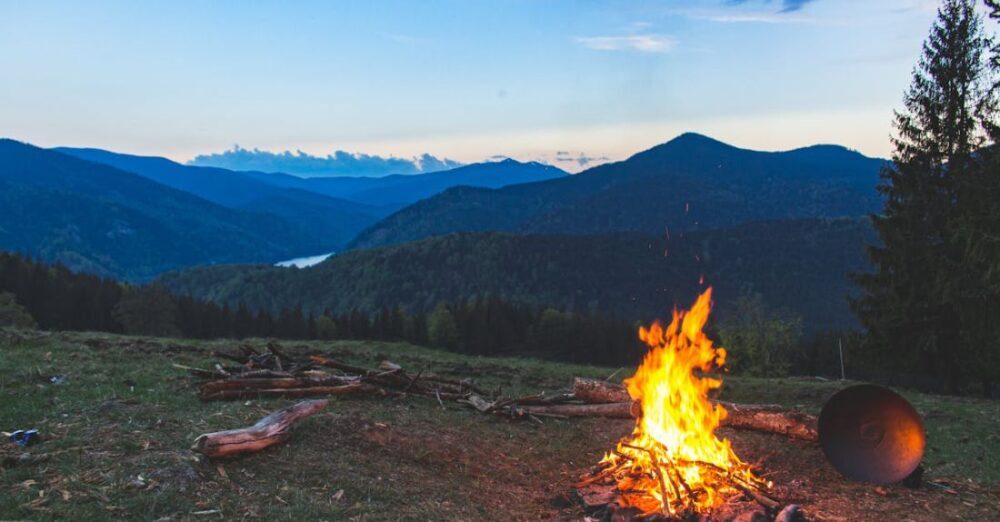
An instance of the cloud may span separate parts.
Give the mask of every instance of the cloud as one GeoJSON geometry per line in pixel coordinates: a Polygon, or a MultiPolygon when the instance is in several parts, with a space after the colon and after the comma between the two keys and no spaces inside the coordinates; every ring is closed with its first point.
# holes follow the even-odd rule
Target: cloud
{"type": "MultiPolygon", "coordinates": [[[[782,6],[780,10],[781,13],[787,13],[801,10],[805,5],[814,1],[815,0],[779,0],[782,6]]],[[[744,4],[753,0],[729,0],[729,4],[744,4]]],[[[762,0],[767,3],[772,3],[774,0],[762,0]]]]}
{"type": "Polygon", "coordinates": [[[555,160],[558,162],[569,162],[574,163],[580,167],[586,167],[593,163],[604,163],[611,160],[606,156],[588,156],[581,153],[577,156],[570,156],[568,152],[564,151],[557,152],[555,160]]]}
{"type": "Polygon", "coordinates": [[[778,24],[816,23],[818,20],[796,13],[815,0],[724,0],[725,7],[710,9],[689,9],[678,11],[683,15],[694,19],[722,23],[753,23],[778,24]],[[770,10],[761,10],[760,4],[776,4],[780,4],[780,8],[776,11],[770,10]]]}
{"type": "Polygon", "coordinates": [[[674,45],[674,41],[668,37],[656,34],[640,34],[625,36],[604,36],[578,37],[574,40],[579,44],[589,49],[605,51],[634,51],[646,53],[664,53],[670,51],[674,45]]]}
{"type": "Polygon", "coordinates": [[[221,167],[232,170],[278,172],[308,177],[363,176],[381,176],[391,174],[416,174],[451,169],[463,164],[446,158],[439,158],[427,153],[411,158],[385,157],[360,153],[352,153],[338,150],[326,156],[314,156],[301,151],[286,151],[277,153],[255,149],[246,149],[237,145],[230,149],[222,152],[196,156],[188,165],[221,167]]]}

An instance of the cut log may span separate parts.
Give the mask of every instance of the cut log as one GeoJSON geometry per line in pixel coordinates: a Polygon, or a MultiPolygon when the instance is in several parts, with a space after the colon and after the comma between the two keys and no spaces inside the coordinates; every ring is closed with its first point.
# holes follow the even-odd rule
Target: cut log
{"type": "Polygon", "coordinates": [[[573,394],[576,398],[588,403],[595,404],[627,402],[632,400],[627,390],[622,385],[601,380],[578,377],[575,377],[573,383],[573,394]]]}
{"type": "Polygon", "coordinates": [[[274,412],[263,418],[251,427],[204,434],[196,438],[191,449],[212,458],[243,453],[260,451],[273,445],[287,441],[290,436],[290,427],[298,421],[315,413],[326,407],[328,400],[312,400],[301,402],[274,412]]]}
{"type": "Polygon", "coordinates": [[[366,375],[378,373],[376,370],[355,366],[321,356],[317,355],[312,355],[310,358],[311,362],[315,364],[340,370],[346,372],[361,375],[366,375]]]}
{"type": "Polygon", "coordinates": [[[314,386],[295,388],[253,389],[220,389],[208,391],[202,390],[198,397],[203,401],[252,399],[261,398],[294,398],[315,397],[364,392],[380,394],[388,393],[379,388],[360,383],[354,383],[340,386],[314,386]]]}
{"type": "MultiPolygon", "coordinates": [[[[726,427],[759,431],[779,434],[798,439],[810,441],[818,441],[817,417],[801,412],[784,410],[781,406],[771,404],[749,405],[718,401],[712,401],[726,408],[727,415],[720,424],[726,427]]],[[[577,377],[574,379],[573,390],[574,397],[595,404],[579,405],[560,405],[545,408],[564,408],[576,406],[565,416],[588,416],[624,418],[630,415],[637,415],[641,410],[634,404],[623,386],[598,380],[577,377]]]]}
{"type": "Polygon", "coordinates": [[[809,441],[818,441],[818,425],[816,416],[796,411],[777,411],[768,407],[762,408],[757,408],[751,405],[736,405],[731,403],[726,405],[727,415],[722,422],[722,426],[739,429],[745,429],[780,434],[793,438],[809,441]]]}
{"type": "Polygon", "coordinates": [[[638,404],[630,402],[620,402],[618,403],[594,404],[564,404],[541,406],[525,406],[516,408],[527,414],[543,416],[550,415],[554,416],[579,417],[634,418],[638,413],[638,404]]]}
{"type": "Polygon", "coordinates": [[[221,390],[242,389],[263,389],[298,388],[316,386],[339,386],[359,383],[360,379],[341,376],[324,376],[319,378],[296,377],[262,378],[233,378],[208,382],[202,385],[200,390],[204,393],[221,390]]]}
{"type": "MultiPolygon", "coordinates": [[[[622,402],[627,402],[633,400],[623,385],[601,380],[579,377],[575,377],[573,383],[573,396],[578,399],[591,404],[596,404],[622,402]]],[[[782,410],[781,405],[769,404],[743,405],[723,401],[711,400],[715,403],[719,404],[728,409],[733,407],[750,408],[757,410],[782,410]]]]}

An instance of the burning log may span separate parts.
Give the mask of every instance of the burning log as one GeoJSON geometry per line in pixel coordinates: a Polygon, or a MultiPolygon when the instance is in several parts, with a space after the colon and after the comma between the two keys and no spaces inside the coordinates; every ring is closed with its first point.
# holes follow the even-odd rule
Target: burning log
{"type": "MultiPolygon", "coordinates": [[[[621,439],[599,463],[597,471],[581,483],[610,482],[619,492],[618,505],[640,510],[644,516],[656,514],[675,519],[683,519],[710,512],[737,494],[747,495],[770,512],[780,505],[764,493],[772,485],[759,476],[753,467],[745,463],[737,456],[728,440],[719,438],[715,431],[726,418],[726,410],[709,400],[709,395],[721,387],[722,382],[708,373],[724,364],[725,351],[716,347],[703,331],[711,306],[711,288],[698,297],[690,311],[674,311],[672,323],[665,327],[656,322],[649,328],[640,328],[639,336],[650,347],[642,363],[628,382],[629,402],[611,403],[631,405],[632,397],[641,405],[632,434],[621,439]]],[[[578,380],[581,395],[602,399],[621,398],[620,392],[603,385],[596,385],[578,380]]]]}
{"type": "Polygon", "coordinates": [[[298,421],[316,413],[326,407],[328,400],[311,400],[301,402],[269,414],[250,427],[211,433],[201,435],[195,439],[192,449],[212,458],[262,450],[273,445],[287,441],[291,435],[290,428],[298,421]]]}
{"type": "MultiPolygon", "coordinates": [[[[711,402],[724,407],[728,414],[721,420],[721,426],[780,434],[793,438],[810,441],[818,441],[817,417],[801,412],[784,410],[778,405],[748,405],[712,400],[711,402]]],[[[620,385],[599,380],[576,377],[573,384],[573,396],[601,408],[587,407],[576,408],[574,416],[601,416],[623,418],[638,416],[638,403],[633,403],[626,389],[620,385]],[[606,406],[610,404],[618,404],[614,407],[606,406]]]]}

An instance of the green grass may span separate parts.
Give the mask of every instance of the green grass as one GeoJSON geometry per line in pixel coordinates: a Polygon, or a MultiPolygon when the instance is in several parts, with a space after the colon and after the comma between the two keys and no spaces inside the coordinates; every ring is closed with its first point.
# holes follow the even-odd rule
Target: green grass
{"type": "MultiPolygon", "coordinates": [[[[248,425],[267,413],[292,401],[274,400],[201,403],[196,396],[198,381],[170,364],[210,367],[212,349],[232,349],[237,343],[142,338],[90,333],[0,332],[0,429],[38,428],[44,439],[29,452],[49,455],[43,463],[13,463],[23,451],[8,444],[0,445],[0,519],[207,519],[222,518],[339,520],[346,519],[430,520],[541,519],[582,516],[578,506],[564,499],[573,482],[631,427],[629,422],[596,419],[548,420],[543,425],[484,416],[453,403],[441,407],[434,399],[336,396],[324,412],[300,423],[290,442],[257,454],[214,462],[200,459],[187,448],[198,434],[248,425]],[[64,385],[49,384],[49,376],[66,375],[64,385]],[[216,509],[217,515],[196,515],[216,509]]],[[[931,476],[965,488],[941,500],[960,512],[994,506],[1000,477],[998,402],[903,392],[924,415],[930,444],[925,462],[931,476]]],[[[370,365],[387,358],[410,370],[474,378],[479,386],[515,394],[567,388],[573,376],[605,377],[616,369],[568,365],[526,359],[469,357],[394,342],[283,342],[290,353],[322,349],[347,362],[370,365]]],[[[723,397],[730,401],[779,403],[815,412],[844,383],[806,379],[760,379],[727,377],[723,397]]],[[[867,495],[871,488],[840,481],[828,470],[815,448],[772,436],[732,432],[736,447],[752,461],[764,459],[792,483],[797,466],[782,463],[804,458],[814,469],[816,484],[832,482],[846,495],[867,495]]],[[[815,500],[813,510],[832,509],[815,500]]],[[[872,505],[873,512],[885,511],[885,506],[872,505]]]]}

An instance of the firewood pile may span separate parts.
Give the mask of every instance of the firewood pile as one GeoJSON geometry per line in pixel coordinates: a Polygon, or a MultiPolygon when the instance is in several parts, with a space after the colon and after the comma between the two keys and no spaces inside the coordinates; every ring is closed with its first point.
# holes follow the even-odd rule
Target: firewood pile
{"type": "Polygon", "coordinates": [[[296,358],[289,355],[276,342],[271,342],[264,353],[248,345],[241,345],[239,353],[212,351],[214,357],[227,360],[229,364],[215,364],[213,369],[194,368],[175,364],[176,368],[182,369],[198,377],[212,379],[200,385],[199,398],[204,401],[268,398],[297,398],[359,393],[387,396],[419,395],[435,398],[440,401],[461,399],[473,394],[485,394],[469,380],[457,380],[422,372],[412,375],[391,361],[382,361],[377,368],[360,367],[319,355],[311,355],[306,358],[296,358]]]}
{"type": "MultiPolygon", "coordinates": [[[[245,344],[236,353],[213,351],[212,356],[224,360],[226,364],[216,363],[212,369],[196,368],[174,364],[176,368],[184,370],[197,377],[211,379],[200,386],[199,398],[204,401],[280,398],[293,399],[348,394],[374,395],[398,397],[421,396],[435,399],[443,406],[445,402],[462,405],[482,413],[513,419],[541,421],[545,418],[594,417],[630,419],[639,416],[640,406],[632,400],[623,386],[606,381],[576,377],[568,390],[513,397],[504,395],[500,389],[486,391],[469,379],[455,379],[423,371],[413,373],[385,359],[374,368],[353,365],[322,355],[292,357],[278,343],[270,342],[264,352],[245,344]]],[[[722,402],[729,413],[722,426],[776,433],[803,440],[817,441],[816,417],[803,413],[785,410],[777,405],[746,405],[722,402]]]]}

